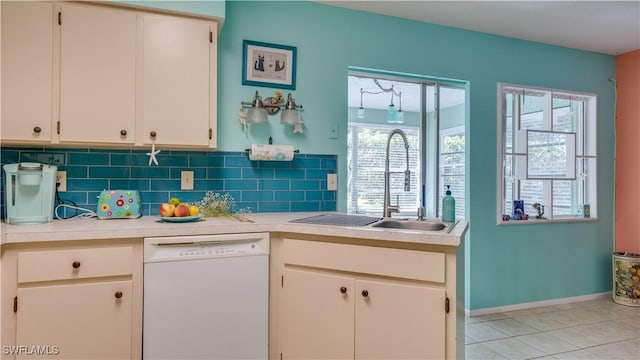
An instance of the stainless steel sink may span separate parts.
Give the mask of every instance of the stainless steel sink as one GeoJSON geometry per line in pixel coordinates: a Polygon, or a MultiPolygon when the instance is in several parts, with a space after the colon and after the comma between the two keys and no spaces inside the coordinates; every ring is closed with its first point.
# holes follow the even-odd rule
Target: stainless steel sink
{"type": "Polygon", "coordinates": [[[423,221],[401,220],[382,220],[373,224],[372,227],[376,227],[398,229],[418,230],[425,231],[440,231],[446,228],[448,225],[440,222],[430,221],[423,221]]]}

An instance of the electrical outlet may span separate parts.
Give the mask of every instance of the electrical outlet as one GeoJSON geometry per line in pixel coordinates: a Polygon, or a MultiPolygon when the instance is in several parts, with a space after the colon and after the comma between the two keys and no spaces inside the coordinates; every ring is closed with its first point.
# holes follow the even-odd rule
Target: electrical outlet
{"type": "Polygon", "coordinates": [[[327,174],[327,190],[337,190],[337,174],[327,174]]]}
{"type": "Polygon", "coordinates": [[[66,171],[57,171],[56,174],[56,180],[57,188],[58,192],[66,192],[67,190],[67,175],[66,171]]]}
{"type": "Polygon", "coordinates": [[[194,188],[194,172],[192,171],[181,171],[181,190],[193,190],[194,188]]]}

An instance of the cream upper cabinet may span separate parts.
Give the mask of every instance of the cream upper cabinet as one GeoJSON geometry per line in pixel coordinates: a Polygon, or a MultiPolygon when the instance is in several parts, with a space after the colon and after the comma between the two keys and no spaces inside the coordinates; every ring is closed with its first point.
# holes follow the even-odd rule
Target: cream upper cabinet
{"type": "Polygon", "coordinates": [[[279,303],[277,319],[277,346],[283,359],[390,359],[394,358],[415,359],[434,359],[455,358],[455,351],[447,355],[447,341],[455,342],[455,337],[447,339],[447,317],[456,317],[453,312],[449,313],[446,305],[448,300],[445,284],[445,253],[387,248],[292,239],[283,239],[281,252],[274,255],[281,260],[282,277],[277,297],[279,303]]]}
{"type": "Polygon", "coordinates": [[[53,4],[49,2],[31,2],[1,1],[1,42],[2,46],[1,73],[1,123],[0,137],[3,143],[12,142],[48,143],[52,141],[53,87],[53,43],[54,39],[53,24],[54,15],[53,4]]]}
{"type": "Polygon", "coordinates": [[[60,142],[133,144],[135,139],[135,109],[136,38],[137,16],[135,12],[113,8],[64,2],[61,6],[60,30],[60,142]]]}
{"type": "Polygon", "coordinates": [[[193,147],[216,147],[216,72],[217,50],[215,42],[217,35],[217,23],[210,21],[163,15],[146,14],[142,16],[143,39],[141,64],[138,76],[140,86],[138,94],[140,99],[139,110],[140,130],[137,142],[141,144],[154,144],[193,147]]]}
{"type": "Polygon", "coordinates": [[[46,144],[146,146],[152,143],[180,148],[216,148],[217,79],[217,22],[210,20],[152,13],[143,10],[80,2],[24,2],[2,1],[2,116],[0,137],[3,142],[19,144],[46,144]]]}

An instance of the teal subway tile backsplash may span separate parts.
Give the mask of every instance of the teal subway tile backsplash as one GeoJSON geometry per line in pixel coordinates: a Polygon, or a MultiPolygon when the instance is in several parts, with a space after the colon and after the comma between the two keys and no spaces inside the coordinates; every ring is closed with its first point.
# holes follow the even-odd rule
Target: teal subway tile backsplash
{"type": "MultiPolygon", "coordinates": [[[[283,162],[250,161],[246,152],[215,151],[183,151],[163,150],[157,157],[159,165],[149,166],[148,150],[124,150],[83,148],[79,149],[71,148],[24,148],[2,147],[0,160],[2,164],[30,161],[42,162],[57,165],[59,170],[67,171],[67,192],[59,193],[64,202],[71,201],[80,207],[95,210],[97,205],[97,196],[103,189],[132,189],[140,191],[143,215],[158,215],[158,205],[175,196],[186,202],[194,202],[202,199],[207,191],[228,193],[235,199],[238,209],[248,209],[253,212],[331,211],[337,208],[335,191],[326,191],[326,174],[337,173],[337,160],[335,155],[296,154],[293,161],[283,162]],[[180,190],[181,171],[194,171],[194,190],[180,190]]],[[[0,191],[2,198],[1,210],[4,219],[4,173],[2,173],[0,191]]]]}

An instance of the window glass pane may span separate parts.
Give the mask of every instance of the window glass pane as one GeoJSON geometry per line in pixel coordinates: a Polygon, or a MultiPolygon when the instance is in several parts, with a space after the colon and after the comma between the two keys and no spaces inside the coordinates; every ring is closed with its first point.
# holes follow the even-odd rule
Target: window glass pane
{"type": "Polygon", "coordinates": [[[576,189],[576,181],[553,181],[553,217],[563,217],[570,216],[574,213],[576,194],[575,187],[576,189]]]}
{"type": "MultiPolygon", "coordinates": [[[[384,176],[386,152],[386,143],[391,129],[386,127],[364,126],[350,125],[348,141],[348,212],[353,213],[382,215],[384,192],[384,176]]],[[[390,191],[392,203],[395,204],[398,198],[401,210],[415,213],[419,203],[420,174],[419,161],[419,131],[415,128],[404,128],[409,144],[409,160],[411,175],[411,192],[404,192],[404,174],[390,174],[390,191]]],[[[390,164],[390,171],[404,172],[406,165],[406,156],[404,144],[400,136],[394,136],[390,144],[389,158],[390,164]]]]}
{"type": "Polygon", "coordinates": [[[578,167],[578,195],[576,199],[578,206],[584,204],[589,204],[591,209],[591,217],[597,217],[597,180],[596,176],[597,168],[597,160],[594,158],[584,158],[577,161],[578,167]]]}
{"type": "Polygon", "coordinates": [[[513,142],[514,120],[515,119],[513,115],[515,110],[514,107],[514,95],[510,93],[506,93],[504,96],[504,107],[503,105],[504,117],[503,129],[504,139],[504,151],[507,153],[514,153],[513,142]]]}
{"type": "Polygon", "coordinates": [[[564,132],[572,132],[576,131],[575,126],[576,122],[575,120],[576,112],[574,111],[576,107],[576,102],[568,99],[560,98],[553,98],[553,131],[564,132]]]}
{"type": "Polygon", "coordinates": [[[527,179],[575,179],[575,134],[568,133],[544,132],[528,130],[527,135],[527,179]]]}
{"type": "Polygon", "coordinates": [[[460,126],[455,128],[441,131],[440,146],[441,144],[440,163],[440,181],[441,187],[439,191],[438,213],[442,215],[442,199],[446,194],[446,185],[450,185],[451,194],[455,199],[456,203],[455,210],[456,218],[463,218],[465,209],[464,205],[465,201],[465,144],[464,127],[460,126]]]}
{"type": "Polygon", "coordinates": [[[525,94],[520,96],[521,118],[520,129],[529,129],[546,130],[543,115],[544,98],[543,94],[536,93],[534,94],[525,94]]]}
{"type": "Polygon", "coordinates": [[[535,213],[532,207],[533,203],[540,203],[544,204],[543,183],[545,181],[539,180],[528,180],[524,181],[520,181],[520,198],[515,200],[524,200],[524,211],[528,214],[535,213]]]}
{"type": "Polygon", "coordinates": [[[513,168],[514,158],[513,156],[505,155],[503,161],[504,174],[505,174],[503,185],[503,201],[501,213],[503,215],[512,213],[512,203],[515,198],[514,192],[514,188],[515,176],[513,176],[513,168]]]}

